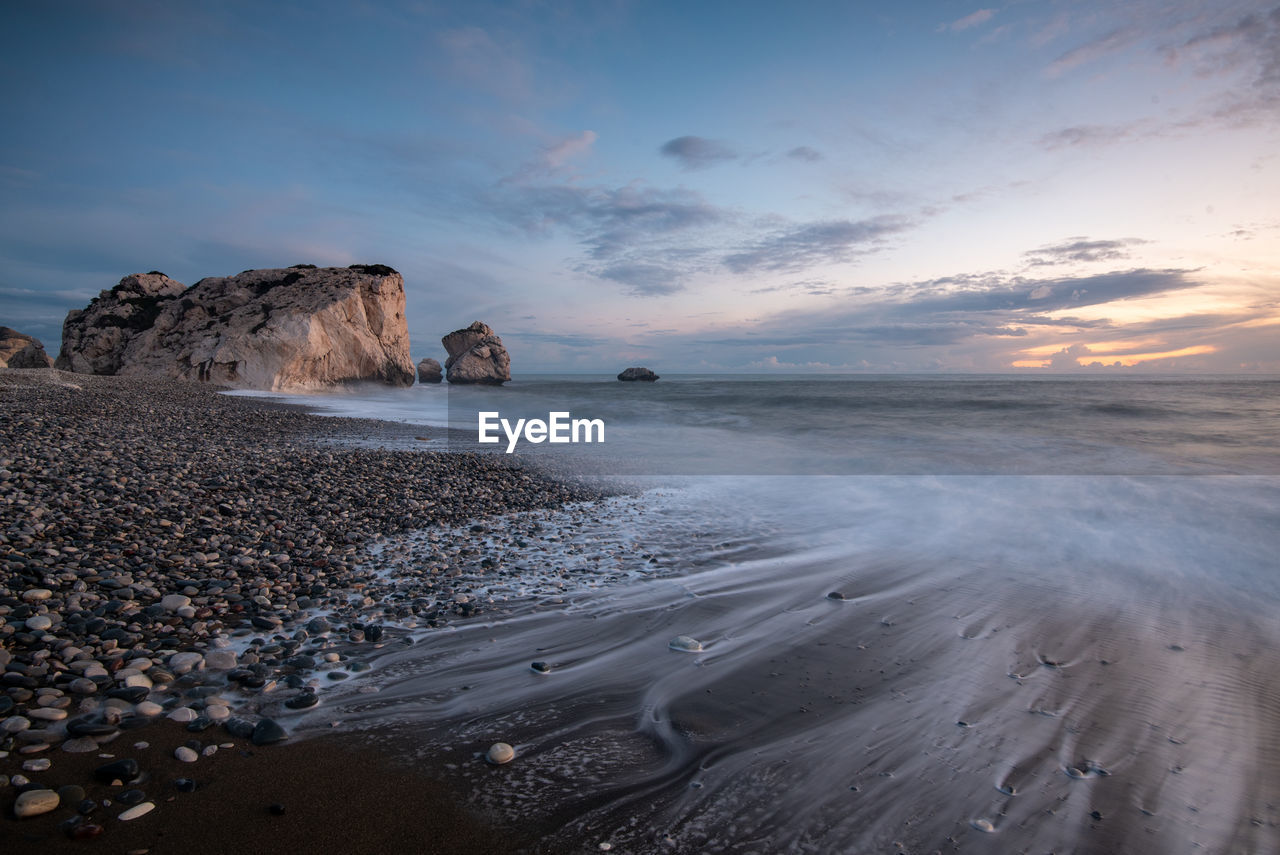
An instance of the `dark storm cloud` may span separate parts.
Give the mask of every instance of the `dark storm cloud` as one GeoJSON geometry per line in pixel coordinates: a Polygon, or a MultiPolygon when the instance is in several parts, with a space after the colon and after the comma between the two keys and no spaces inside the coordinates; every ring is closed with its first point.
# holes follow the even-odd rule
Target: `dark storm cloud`
{"type": "Polygon", "coordinates": [[[722,142],[695,136],[682,136],[670,140],[662,145],[659,150],[661,154],[679,161],[684,169],[689,170],[705,169],[720,163],[736,159],[738,156],[737,152],[722,142]]]}
{"type": "Polygon", "coordinates": [[[909,229],[913,223],[906,218],[896,215],[886,215],[858,221],[842,220],[821,221],[796,225],[770,234],[725,257],[722,263],[735,274],[757,271],[793,271],[816,265],[846,262],[855,255],[874,251],[885,237],[909,229]]]}

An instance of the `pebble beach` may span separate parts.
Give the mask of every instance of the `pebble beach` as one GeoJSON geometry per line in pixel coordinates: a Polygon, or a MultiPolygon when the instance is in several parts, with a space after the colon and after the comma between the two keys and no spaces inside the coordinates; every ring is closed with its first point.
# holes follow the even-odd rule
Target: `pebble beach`
{"type": "Polygon", "coordinates": [[[558,508],[601,498],[599,487],[550,476],[498,456],[435,452],[425,429],[374,421],[323,418],[263,399],[225,396],[200,384],[71,374],[50,370],[0,371],[0,706],[0,841],[46,852],[101,837],[112,851],[328,851],[324,819],[341,806],[377,802],[384,817],[345,828],[350,846],[385,846],[417,836],[422,851],[493,851],[496,839],[424,779],[344,737],[291,743],[290,718],[317,705],[324,689],[368,668],[365,660],[389,645],[414,643],[405,629],[428,630],[481,614],[494,602],[484,583],[505,572],[467,546],[489,516],[558,508]],[[393,535],[435,531],[409,580],[388,581],[378,560],[377,543],[393,535]],[[432,819],[412,822],[385,802],[405,798],[432,805],[432,819]]]}

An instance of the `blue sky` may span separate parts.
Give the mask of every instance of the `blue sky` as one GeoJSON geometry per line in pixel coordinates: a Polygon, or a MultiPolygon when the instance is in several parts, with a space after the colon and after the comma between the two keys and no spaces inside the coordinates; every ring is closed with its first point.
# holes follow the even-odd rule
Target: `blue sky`
{"type": "Polygon", "coordinates": [[[129,273],[158,269],[185,283],[256,267],[386,262],[405,274],[414,357],[439,356],[439,335],[480,318],[504,336],[516,370],[613,369],[638,362],[660,370],[1081,370],[1280,371],[1280,4],[1026,2],[1006,3],[356,3],[50,3],[13,6],[0,36],[6,128],[0,139],[0,322],[38,336],[56,351],[62,317],[129,273]]]}

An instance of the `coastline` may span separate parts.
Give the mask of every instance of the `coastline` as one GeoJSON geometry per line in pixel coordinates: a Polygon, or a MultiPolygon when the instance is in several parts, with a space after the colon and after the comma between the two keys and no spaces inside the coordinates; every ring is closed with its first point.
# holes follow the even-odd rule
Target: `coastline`
{"type": "Polygon", "coordinates": [[[351,734],[336,733],[259,747],[254,724],[309,705],[324,685],[367,667],[363,660],[391,642],[409,643],[395,626],[438,626],[482,612],[488,605],[466,593],[488,567],[437,566],[389,603],[380,601],[380,562],[370,554],[381,538],[412,531],[443,528],[510,512],[557,508],[602,497],[600,489],[555,478],[501,455],[441,454],[415,437],[443,434],[420,426],[308,415],[295,406],[254,397],[227,396],[200,384],[70,374],[52,370],[0,372],[0,523],[0,656],[4,670],[4,756],[0,758],[0,839],[57,851],[77,826],[100,825],[102,838],[123,851],[230,851],[312,852],[384,849],[443,852],[502,851],[499,834],[468,815],[440,785],[351,734]],[[135,756],[151,773],[141,790],[158,808],[131,824],[115,819],[126,807],[102,800],[121,791],[88,783],[104,755],[135,756]],[[84,785],[99,807],[83,820],[71,804],[25,820],[13,818],[20,791],[84,785]],[[175,794],[172,781],[185,773],[202,785],[194,794],[175,794]],[[189,766],[173,754],[188,741],[205,755],[189,766]],[[97,725],[97,734],[67,734],[67,722],[97,725]],[[288,813],[274,817],[265,807],[287,801],[288,813]],[[24,770],[24,763],[48,759],[48,769],[24,770]],[[238,737],[226,732],[238,722],[250,724],[238,737]]]}

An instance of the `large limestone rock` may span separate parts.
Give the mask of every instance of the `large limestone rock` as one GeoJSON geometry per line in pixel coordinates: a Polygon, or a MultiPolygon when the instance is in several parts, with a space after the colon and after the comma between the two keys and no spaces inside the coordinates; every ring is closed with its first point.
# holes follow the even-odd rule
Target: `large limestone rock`
{"type": "Polygon", "coordinates": [[[45,353],[43,345],[39,340],[7,327],[0,326],[0,367],[20,369],[52,368],[53,360],[45,353]]]}
{"type": "Polygon", "coordinates": [[[642,381],[653,382],[658,380],[659,376],[649,369],[644,367],[629,367],[617,375],[618,381],[642,381]]]}
{"type": "Polygon", "coordinates": [[[185,286],[157,271],[126,276],[112,289],[102,291],[85,309],[69,311],[63,326],[62,347],[55,365],[61,370],[92,374],[118,374],[123,366],[123,358],[130,344],[150,329],[164,306],[184,291],[185,286]]]}
{"type": "Polygon", "coordinates": [[[425,358],[417,365],[418,379],[418,383],[441,383],[443,379],[442,367],[437,360],[430,358],[425,358]]]}
{"type": "Polygon", "coordinates": [[[251,270],[232,277],[209,277],[184,290],[180,284],[158,273],[127,277],[115,288],[100,295],[86,310],[70,313],[64,325],[63,346],[57,366],[86,373],[160,376],[204,381],[234,387],[274,390],[318,388],[345,382],[378,381],[396,385],[412,385],[415,372],[410,358],[403,281],[399,273],[384,265],[354,265],[350,268],[296,268],[251,270]]]}
{"type": "Polygon", "coordinates": [[[509,356],[499,337],[485,324],[475,320],[469,327],[455,331],[443,337],[442,342],[449,356],[445,364],[448,382],[460,384],[488,384],[499,385],[511,379],[509,370],[510,362],[509,356]]]}

